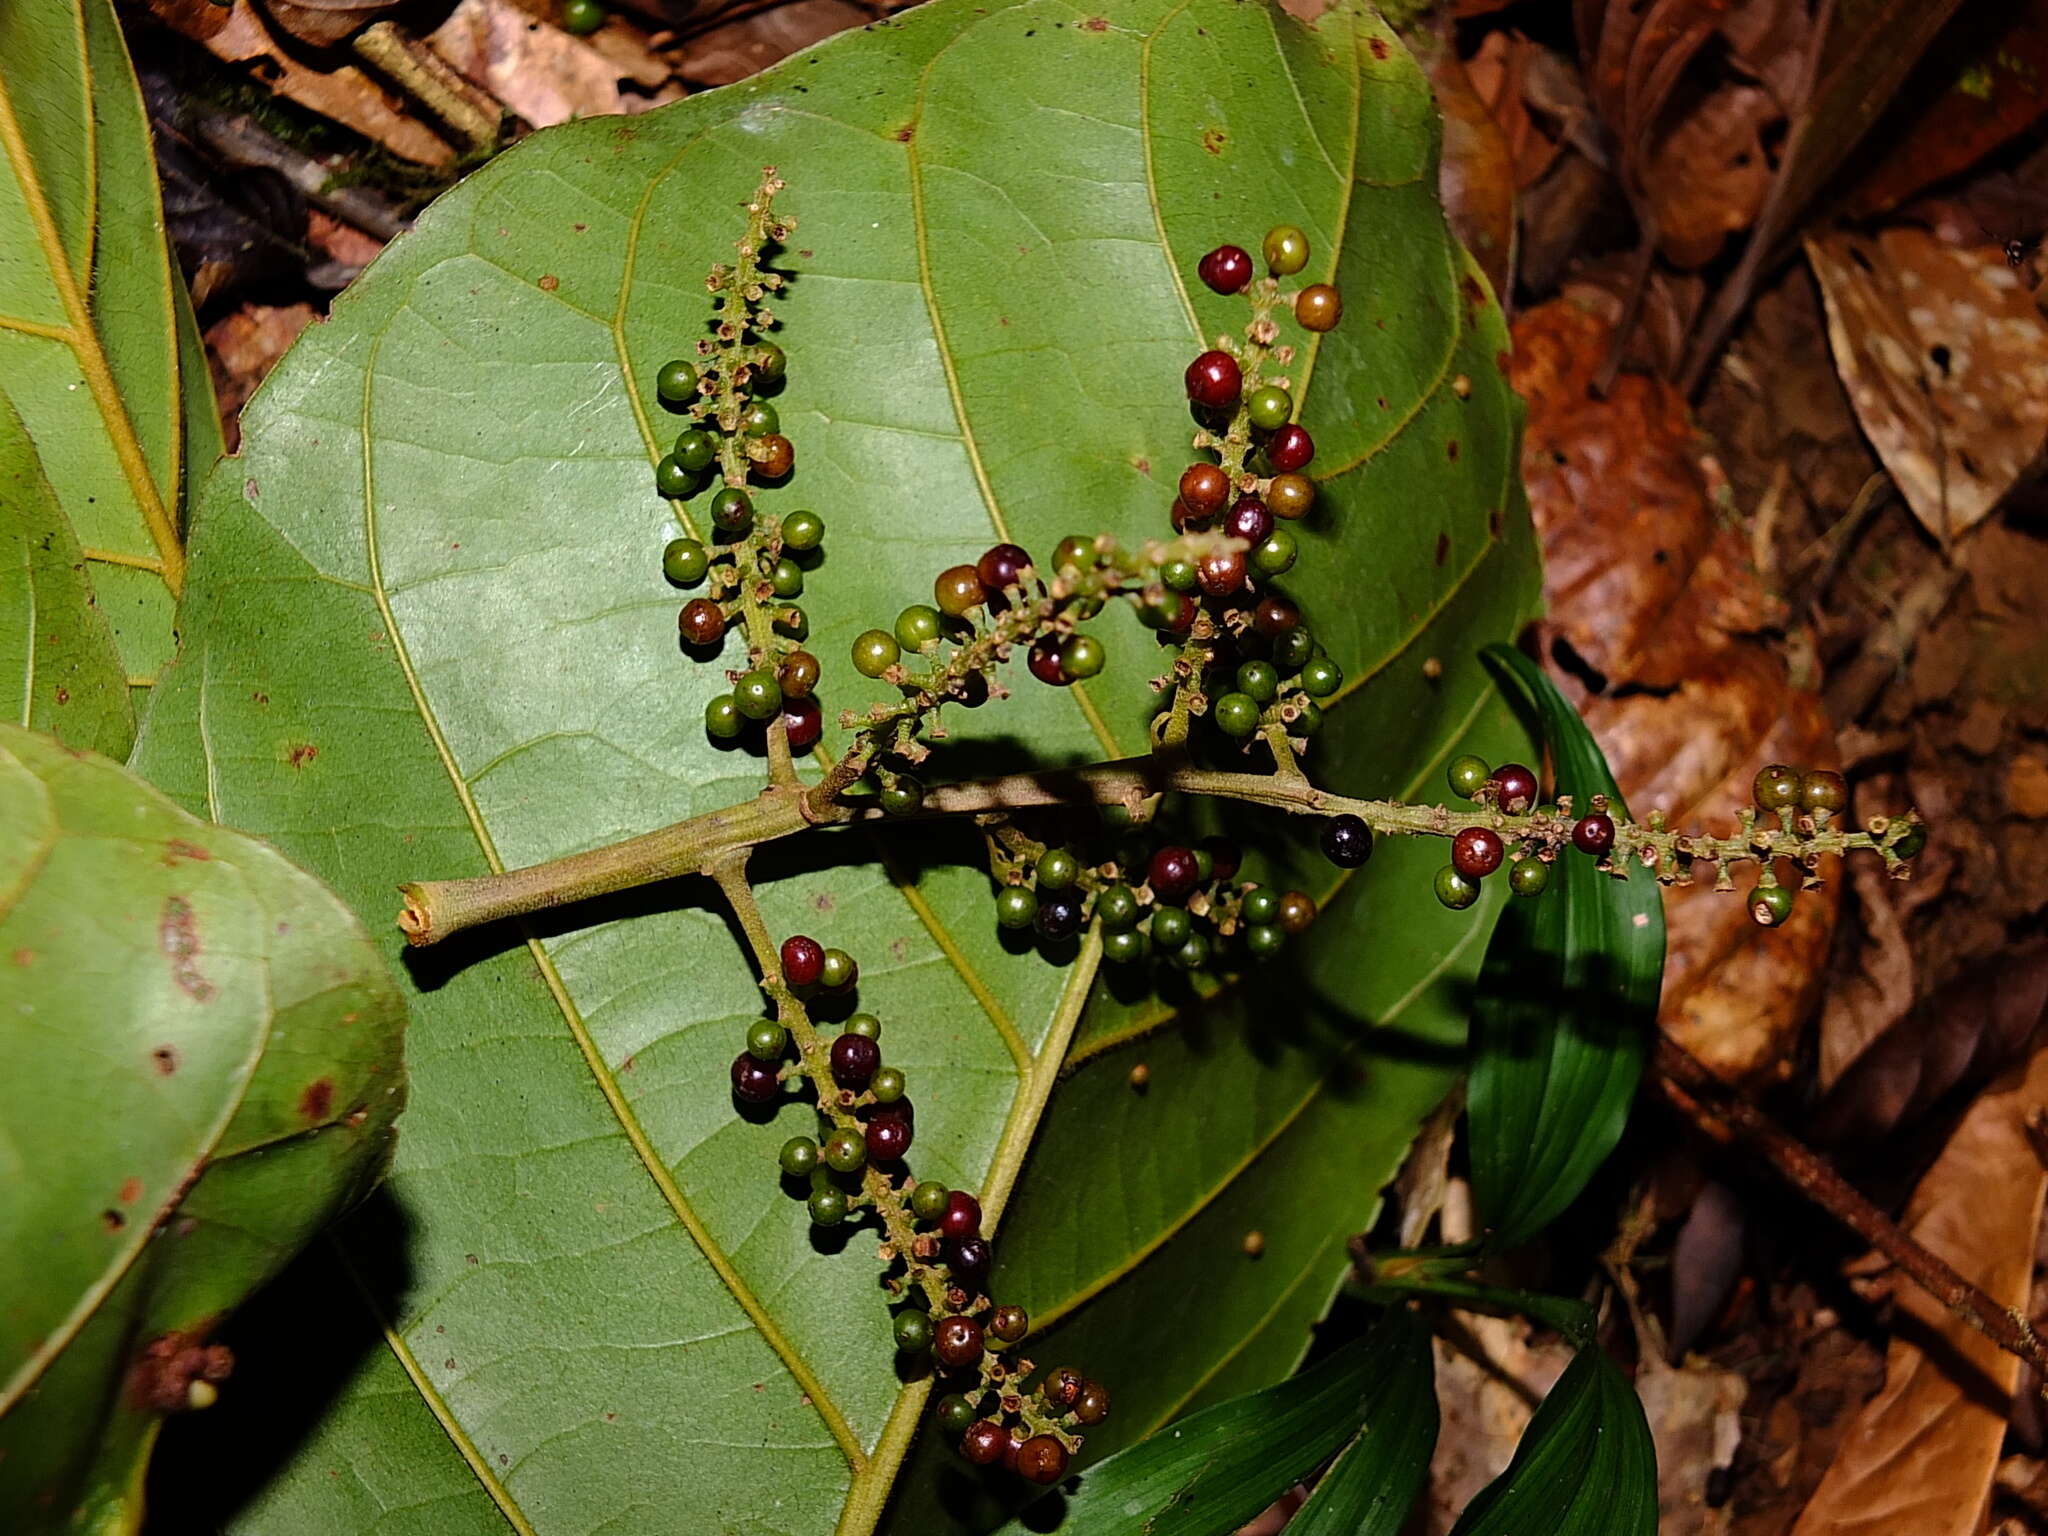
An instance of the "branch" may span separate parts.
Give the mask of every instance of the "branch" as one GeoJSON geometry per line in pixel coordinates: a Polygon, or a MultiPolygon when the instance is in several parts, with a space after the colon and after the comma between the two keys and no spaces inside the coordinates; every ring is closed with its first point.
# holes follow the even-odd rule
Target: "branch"
{"type": "Polygon", "coordinates": [[[1680,1113],[1716,1140],[1740,1140],[1762,1155],[1789,1184],[1869,1243],[1958,1319],[1977,1329],[2002,1349],[2026,1361],[2048,1379],[2048,1352],[2023,1313],[2007,1308],[1913,1238],[1847,1182],[1825,1160],[1778,1125],[1669,1036],[1659,1036],[1656,1061],[1660,1089],[1680,1113]]]}

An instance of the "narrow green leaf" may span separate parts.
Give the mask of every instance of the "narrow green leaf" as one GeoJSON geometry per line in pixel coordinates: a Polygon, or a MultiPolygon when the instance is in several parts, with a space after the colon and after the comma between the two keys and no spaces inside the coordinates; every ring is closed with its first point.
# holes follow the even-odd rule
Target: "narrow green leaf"
{"type": "Polygon", "coordinates": [[[0,391],[0,718],[57,736],[71,746],[125,759],[135,734],[126,678],[105,620],[96,607],[77,540],[8,395],[0,391]]]}
{"type": "Polygon", "coordinates": [[[391,977],[353,916],[331,894],[263,844],[188,816],[118,765],[9,725],[0,725],[0,959],[7,1007],[0,1011],[0,1190],[0,1505],[9,1531],[132,1530],[139,1515],[140,1471],[165,1414],[187,1406],[191,1378],[216,1374],[198,1351],[224,1316],[382,1174],[404,1098],[403,1005],[391,977]]]}
{"type": "MultiPolygon", "coordinates": [[[[1532,1236],[1565,1209],[1615,1146],[1623,1132],[1654,1028],[1665,949],[1661,888],[1639,867],[1624,881],[1598,873],[1592,860],[1567,851],[1543,897],[1508,903],[1489,945],[1472,1011],[1472,1065],[1468,1094],[1474,1192],[1482,1227],[1495,1247],[1509,1247],[1532,1236]]],[[[1626,814],[1604,757],[1576,713],[1537,666],[1511,647],[1493,646],[1486,659],[1525,693],[1540,717],[1552,756],[1557,793],[1572,795],[1581,812],[1594,793],[1608,794],[1618,818],[1626,814]]],[[[1617,864],[1634,863],[1618,848],[1617,864]]]]}
{"type": "Polygon", "coordinates": [[[1351,1464],[1332,1506],[1375,1521],[1363,1531],[1395,1530],[1427,1467],[1437,1428],[1428,1331],[1407,1311],[1395,1308],[1367,1335],[1300,1376],[1197,1412],[1082,1473],[1058,1499],[1058,1524],[1048,1527],[1042,1505],[1002,1528],[1001,1536],[1054,1529],[1092,1536],[1226,1536],[1342,1449],[1339,1469],[1351,1464]]]}
{"type": "Polygon", "coordinates": [[[0,373],[90,563],[91,581],[129,675],[152,679],[171,655],[173,612],[185,565],[180,528],[188,440],[185,401],[205,389],[203,356],[180,358],[179,278],[168,253],[152,143],[143,102],[110,0],[39,0],[0,7],[0,373]]]}
{"type": "Polygon", "coordinates": [[[1433,1359],[1426,1329],[1403,1309],[1394,1309],[1383,1326],[1401,1329],[1406,1344],[1367,1415],[1361,1430],[1318,1481],[1312,1494],[1288,1524],[1291,1536],[1397,1536],[1426,1481],[1440,1425],[1434,1385],[1433,1359]]]}
{"type": "Polygon", "coordinates": [[[1471,1502],[1452,1531],[1452,1536],[1656,1536],[1659,1515],[1655,1448],[1643,1408],[1632,1386],[1601,1349],[1583,1346],[1533,1417],[1507,1470],[1471,1502]]]}

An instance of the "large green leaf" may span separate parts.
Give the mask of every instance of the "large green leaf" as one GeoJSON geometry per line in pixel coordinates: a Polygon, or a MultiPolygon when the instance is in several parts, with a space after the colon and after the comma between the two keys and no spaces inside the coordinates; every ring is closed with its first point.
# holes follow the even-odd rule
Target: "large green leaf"
{"type": "Polygon", "coordinates": [[[0,725],[0,1056],[0,1189],[0,1521],[10,1532],[133,1530],[143,1463],[165,1412],[184,1406],[193,1373],[211,1374],[196,1353],[219,1320],[382,1172],[404,1096],[402,999],[358,922],[333,896],[266,846],[188,815],[115,764],[9,725],[0,725]]]}
{"type": "MultiPolygon", "coordinates": [[[[652,401],[652,371],[702,333],[705,267],[730,255],[741,201],[768,161],[790,178],[791,286],[776,304],[791,370],[778,406],[800,464],[768,508],[815,504],[831,528],[805,597],[828,715],[881,696],[843,661],[849,642],[1002,532],[1037,550],[1079,528],[1158,533],[1191,432],[1179,378],[1201,335],[1241,323],[1241,309],[1188,281],[1201,251],[1286,218],[1307,230],[1350,315],[1295,368],[1326,482],[1292,589],[1353,681],[1317,744],[1317,770],[1346,792],[1413,792],[1458,748],[1523,750],[1475,655],[1531,609],[1535,560],[1513,472],[1517,408],[1497,368],[1505,327],[1434,206],[1434,128],[1426,82],[1376,19],[1342,8],[1310,26],[1230,0],[1124,0],[1105,8],[944,0],[652,115],[539,133],[440,200],[301,341],[244,413],[245,453],[212,478],[197,523],[185,646],[145,727],[137,761],[187,803],[276,839],[384,924],[397,882],[538,861],[748,798],[763,782],[760,761],[707,743],[699,720],[725,669],[681,658],[658,553],[678,526],[649,473],[674,424],[652,401]]],[[[391,1274],[390,1335],[337,1365],[338,1397],[302,1442],[197,1515],[260,1530],[584,1529],[627,1516],[643,1531],[865,1531],[875,1524],[920,1419],[926,1384],[897,1379],[869,1240],[824,1241],[779,1191],[772,1156],[803,1117],[736,1118],[724,1072],[760,997],[711,889],[687,883],[417,956],[413,1104],[391,1186],[401,1220],[342,1238],[391,1274]]],[[[1042,1315],[1035,1357],[1072,1356],[1109,1385],[1119,1404],[1090,1456],[1184,1409],[1270,1382],[1293,1367],[1411,1133],[1448,1084],[1485,922],[1423,900],[1429,851],[1392,848],[1348,884],[1271,817],[1257,826],[1258,872],[1329,896],[1325,920],[1282,970],[1199,1008],[1094,987],[1094,950],[1064,968],[1000,941],[972,828],[907,835],[821,834],[759,855],[753,871],[770,926],[848,947],[919,1101],[917,1167],[1004,1208],[997,1287],[1042,1315]]],[[[1038,689],[952,722],[934,776],[1140,748],[1160,652],[1126,612],[1113,614],[1110,669],[1083,691],[1038,689]]],[[[928,1533],[1001,1518],[941,1455],[904,1478],[898,1528],[928,1533]]]]}
{"type": "Polygon", "coordinates": [[[58,736],[73,746],[124,759],[132,743],[135,725],[125,676],[104,616],[98,611],[77,539],[45,476],[38,455],[7,395],[0,391],[0,573],[0,717],[58,736]]]}
{"type": "Polygon", "coordinates": [[[0,373],[90,564],[91,581],[129,675],[150,682],[171,654],[174,604],[183,579],[181,512],[191,467],[209,467],[221,448],[211,389],[180,281],[168,253],[150,133],[141,95],[109,0],[34,0],[0,8],[0,373]]]}
{"type": "MultiPolygon", "coordinates": [[[[1494,1246],[1509,1247],[1534,1235],[1566,1208],[1619,1142],[1654,1034],[1665,949],[1661,887],[1623,848],[1614,856],[1632,875],[1624,881],[1599,872],[1590,859],[1567,852],[1549,889],[1540,900],[1511,903],[1492,934],[1472,1011],[1472,1071],[1467,1091],[1474,1193],[1483,1229],[1494,1246]]],[[[1572,795],[1581,814],[1595,793],[1607,794],[1617,820],[1628,814],[1603,755],[1577,714],[1535,663],[1509,647],[1492,647],[1488,657],[1530,698],[1552,753],[1556,793],[1572,795]]]]}

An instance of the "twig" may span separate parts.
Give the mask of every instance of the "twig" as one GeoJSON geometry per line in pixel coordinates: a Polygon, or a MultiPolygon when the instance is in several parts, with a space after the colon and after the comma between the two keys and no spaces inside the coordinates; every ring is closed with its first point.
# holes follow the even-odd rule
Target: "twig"
{"type": "Polygon", "coordinates": [[[357,55],[406,92],[473,149],[485,149],[497,144],[505,107],[456,73],[442,58],[395,23],[387,20],[375,23],[354,38],[351,45],[357,55]]]}
{"type": "Polygon", "coordinates": [[[1869,1243],[1958,1319],[1979,1330],[1998,1347],[2028,1362],[2048,1378],[2048,1352],[2022,1312],[2006,1307],[1913,1238],[1846,1181],[1815,1152],[1789,1134],[1669,1036],[1659,1036],[1656,1059],[1660,1088],[1680,1113],[1716,1139],[1739,1140],[1761,1154],[1790,1185],[1869,1243]]]}

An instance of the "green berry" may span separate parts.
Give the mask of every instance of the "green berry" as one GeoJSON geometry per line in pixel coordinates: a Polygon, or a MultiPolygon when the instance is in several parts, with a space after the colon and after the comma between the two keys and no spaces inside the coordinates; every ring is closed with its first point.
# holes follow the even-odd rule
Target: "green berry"
{"type": "Polygon", "coordinates": [[[895,620],[894,633],[903,650],[918,651],[938,641],[941,636],[941,617],[936,609],[928,605],[918,604],[904,608],[895,620]]]}
{"type": "Polygon", "coordinates": [[[737,738],[746,723],[732,694],[721,694],[708,701],[705,710],[705,728],[712,737],[723,740],[737,738]]]}
{"type": "Polygon", "coordinates": [[[893,1325],[893,1333],[898,1350],[907,1353],[921,1353],[930,1350],[933,1330],[930,1318],[924,1311],[908,1310],[896,1314],[893,1325]]]}
{"type": "Polygon", "coordinates": [[[1787,765],[1774,763],[1764,766],[1757,774],[1753,782],[1753,792],[1756,804],[1763,810],[1768,811],[1791,809],[1797,805],[1800,793],[1801,777],[1797,770],[1787,765]]]}
{"type": "Polygon", "coordinates": [[[1910,825],[1907,831],[1890,845],[1891,851],[1898,859],[1911,859],[1924,850],[1928,840],[1928,829],[1926,823],[1915,823],[1910,825]]]}
{"type": "Polygon", "coordinates": [[[949,1202],[950,1192],[946,1186],[936,1180],[924,1180],[915,1185],[910,1197],[910,1204],[913,1216],[920,1222],[929,1223],[937,1220],[946,1210],[949,1202]]]}
{"type": "Polygon", "coordinates": [[[1247,737],[1258,728],[1260,721],[1260,708],[1256,701],[1244,693],[1230,692],[1218,698],[1213,708],[1215,724],[1227,735],[1238,738],[1247,737]]]}
{"type": "Polygon", "coordinates": [[[720,528],[729,532],[742,532],[751,526],[753,515],[752,502],[744,491],[736,487],[726,486],[712,498],[710,509],[713,522],[720,528]]]}
{"type": "Polygon", "coordinates": [[[1172,954],[1173,963],[1182,970],[1191,971],[1199,970],[1208,963],[1211,953],[1211,947],[1207,936],[1199,932],[1193,932],[1172,954]]]}
{"type": "Polygon", "coordinates": [[[1103,955],[1106,960],[1114,964],[1131,964],[1143,960],[1150,949],[1150,942],[1145,932],[1134,930],[1106,933],[1103,939],[1103,955]]]}
{"type": "Polygon", "coordinates": [[[1801,776],[1799,790],[1799,806],[1811,814],[1838,815],[1846,806],[1848,796],[1846,782],[1841,774],[1827,770],[1810,770],[1801,776]]]}
{"type": "Polygon", "coordinates": [[[1255,957],[1268,958],[1284,947],[1288,936],[1284,930],[1274,925],[1267,924],[1250,927],[1246,933],[1247,950],[1255,957]]]}
{"type": "Polygon", "coordinates": [[[757,376],[765,382],[773,383],[781,380],[786,375],[786,355],[781,347],[772,342],[762,341],[757,344],[752,365],[757,376]]]}
{"type": "Polygon", "coordinates": [[[696,367],[685,359],[673,359],[662,365],[655,377],[658,397],[666,404],[675,405],[687,404],[696,397],[698,376],[696,367]]]}
{"type": "Polygon", "coordinates": [[[1298,557],[1298,542],[1293,532],[1285,527],[1276,527],[1267,538],[1251,550],[1249,560],[1254,569],[1266,576],[1282,575],[1294,566],[1298,557]]]}
{"type": "Polygon", "coordinates": [[[717,452],[716,441],[710,433],[700,428],[690,428],[678,435],[673,448],[673,456],[686,469],[696,473],[705,469],[713,462],[717,452]]]}
{"type": "Polygon", "coordinates": [[[1065,848],[1052,847],[1045,850],[1037,862],[1036,873],[1039,886],[1044,889],[1061,890],[1073,885],[1080,873],[1079,860],[1065,848]]]}
{"type": "Polygon", "coordinates": [[[1284,425],[1292,415],[1293,403],[1288,391],[1276,385],[1265,385],[1253,391],[1246,399],[1245,405],[1252,427],[1262,431],[1272,431],[1284,425]]]}
{"type": "Polygon", "coordinates": [[[1106,665],[1107,652],[1101,641],[1091,635],[1075,634],[1066,640],[1060,651],[1061,668],[1069,679],[1082,680],[1099,675],[1106,665]]]}
{"type": "Polygon", "coordinates": [[[1264,926],[1276,923],[1279,915],[1281,893],[1276,889],[1261,886],[1247,889],[1242,899],[1241,914],[1247,924],[1253,926],[1264,926]]]}
{"type": "Polygon", "coordinates": [[[1490,778],[1491,768],[1484,759],[1472,754],[1464,754],[1454,759],[1448,766],[1447,779],[1452,792],[1467,800],[1474,799],[1490,778]]]}
{"type": "Polygon", "coordinates": [[[1039,904],[1036,893],[1026,886],[1006,886],[998,894],[996,900],[996,914],[999,925],[1006,929],[1021,930],[1029,927],[1036,918],[1039,904]]]}
{"type": "Polygon", "coordinates": [[[775,608],[770,622],[777,631],[800,640],[808,636],[808,618],[801,606],[789,604],[775,608]]]}
{"type": "Polygon", "coordinates": [[[1314,736],[1320,729],[1323,718],[1323,712],[1320,706],[1312,700],[1302,699],[1298,704],[1296,718],[1291,724],[1291,734],[1305,738],[1314,736]]]}
{"type": "Polygon", "coordinates": [[[767,668],[759,668],[742,676],[736,684],[733,697],[740,712],[752,720],[765,720],[779,711],[783,704],[782,692],[774,672],[767,668]]]}
{"type": "Polygon", "coordinates": [[[851,1034],[878,1041],[881,1031],[881,1024],[879,1018],[871,1012],[861,1011],[851,1015],[840,1028],[842,1033],[851,1034]]]}
{"type": "Polygon", "coordinates": [[[1277,276],[1288,276],[1299,272],[1306,266],[1309,254],[1309,244],[1306,236],[1297,226],[1281,225],[1270,229],[1263,242],[1263,254],[1270,271],[1277,276]]]}
{"type": "Polygon", "coordinates": [[[775,1020],[763,1019],[754,1022],[748,1030],[746,1050],[758,1060],[771,1063],[780,1059],[788,1040],[787,1029],[775,1020]]]}
{"type": "Polygon", "coordinates": [[[760,401],[752,403],[742,418],[742,431],[749,437],[760,437],[779,432],[779,414],[773,405],[760,401]]]}
{"type": "Polygon", "coordinates": [[[908,775],[899,775],[880,789],[878,800],[885,814],[899,816],[914,814],[922,807],[923,787],[917,779],[908,775]]]}
{"type": "Polygon", "coordinates": [[[1315,656],[1316,643],[1311,632],[1304,627],[1297,627],[1280,634],[1273,642],[1273,660],[1284,676],[1296,673],[1315,656]]]}
{"type": "Polygon", "coordinates": [[[859,635],[852,644],[852,664],[860,674],[869,678],[877,678],[898,662],[901,654],[901,648],[896,638],[881,629],[870,629],[859,635]]]}
{"type": "Polygon", "coordinates": [[[950,1443],[957,1443],[975,1422],[978,1416],[973,1406],[962,1396],[955,1394],[941,1399],[935,1415],[943,1438],[950,1443]]]}
{"type": "Polygon", "coordinates": [[[1106,931],[1113,933],[1128,930],[1134,926],[1140,916],[1140,907],[1134,892],[1126,885],[1118,883],[1101,890],[1095,899],[1094,914],[1106,931]]]}
{"type": "Polygon", "coordinates": [[[835,948],[826,948],[820,974],[820,986],[829,991],[836,991],[852,984],[858,973],[857,963],[846,951],[835,948]]]}
{"type": "Polygon", "coordinates": [[[609,14],[599,0],[563,0],[561,18],[561,23],[564,30],[576,36],[584,36],[599,30],[609,14]]]}
{"type": "Polygon", "coordinates": [[[779,528],[784,548],[803,552],[814,550],[821,542],[825,531],[823,519],[813,511],[799,510],[786,515],[779,528]]]}
{"type": "Polygon", "coordinates": [[[1539,895],[1547,888],[1551,873],[1550,865],[1540,858],[1531,856],[1518,859],[1509,869],[1509,883],[1512,891],[1516,896],[1531,897],[1539,895]]]}
{"type": "Polygon", "coordinates": [[[806,1178],[817,1169],[820,1159],[819,1147],[811,1137],[797,1136],[787,1141],[780,1150],[778,1160],[783,1172],[793,1177],[806,1178]]]}
{"type": "Polygon", "coordinates": [[[1312,659],[1303,667],[1300,676],[1302,688],[1312,697],[1319,699],[1330,697],[1338,691],[1343,681],[1343,674],[1340,667],[1328,657],[1320,656],[1312,659]]]}
{"type": "Polygon", "coordinates": [[[1164,562],[1159,569],[1162,583],[1172,591],[1186,593],[1195,591],[1199,583],[1199,573],[1194,561],[1176,558],[1164,562]]]}
{"type": "Polygon", "coordinates": [[[1463,875],[1454,867],[1447,864],[1438,871],[1434,884],[1436,897],[1444,906],[1453,910],[1463,910],[1470,907],[1478,898],[1481,892],[1480,882],[1463,875]]]}
{"type": "Polygon", "coordinates": [[[1768,885],[1760,884],[1752,890],[1750,901],[1750,912],[1753,919],[1760,927],[1775,927],[1783,925],[1792,915],[1795,902],[1795,893],[1792,888],[1774,883],[1768,885]]]}
{"type": "Polygon", "coordinates": [[[672,454],[663,456],[657,463],[655,473],[657,492],[664,497],[674,499],[684,499],[695,491],[697,477],[687,469],[672,454]]]}
{"type": "Polygon", "coordinates": [[[832,1131],[822,1144],[821,1153],[825,1164],[835,1172],[850,1173],[860,1170],[866,1159],[866,1140],[855,1131],[843,1128],[832,1131]]]}
{"type": "Polygon", "coordinates": [[[1197,886],[1206,885],[1213,879],[1215,872],[1215,855],[1209,847],[1197,845],[1190,850],[1194,861],[1197,886]]]}
{"type": "Polygon", "coordinates": [[[685,587],[694,586],[701,582],[709,572],[709,553],[701,542],[688,538],[677,538],[667,543],[663,555],[663,568],[666,578],[673,584],[685,587]]]}
{"type": "Polygon", "coordinates": [[[1253,660],[1241,663],[1236,672],[1237,690],[1260,704],[1271,703],[1278,693],[1279,673],[1272,663],[1260,660],[1253,660]]]}
{"type": "Polygon", "coordinates": [[[876,1072],[870,1083],[870,1091],[877,1102],[886,1104],[900,1101],[908,1090],[905,1075],[899,1068],[885,1066],[876,1072]]]}
{"type": "Polygon", "coordinates": [[[1100,561],[1094,538],[1076,535],[1062,539],[1055,548],[1052,569],[1055,574],[1069,569],[1084,572],[1094,569],[1100,561]]]}
{"type": "Polygon", "coordinates": [[[827,1185],[814,1190],[808,1199],[808,1209],[811,1220],[817,1225],[825,1227],[835,1227],[845,1220],[849,1210],[849,1202],[846,1194],[835,1187],[827,1185]]]}
{"type": "Polygon", "coordinates": [[[792,559],[785,557],[776,561],[769,574],[769,581],[772,593],[779,598],[792,598],[801,594],[804,587],[804,572],[792,559]]]}
{"type": "Polygon", "coordinates": [[[1156,910],[1152,919],[1152,940],[1162,951],[1169,953],[1178,950],[1192,933],[1193,920],[1183,908],[1167,905],[1156,910]]]}

